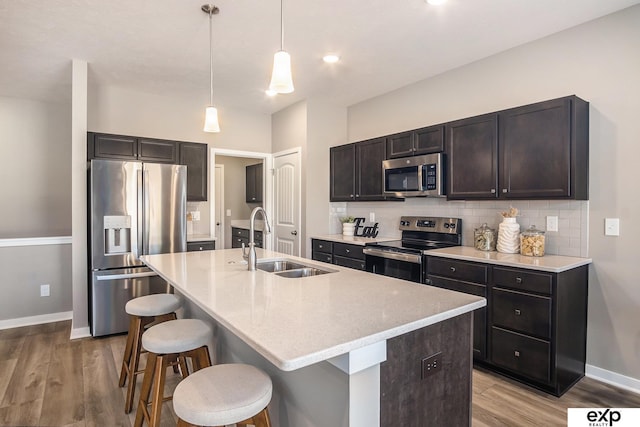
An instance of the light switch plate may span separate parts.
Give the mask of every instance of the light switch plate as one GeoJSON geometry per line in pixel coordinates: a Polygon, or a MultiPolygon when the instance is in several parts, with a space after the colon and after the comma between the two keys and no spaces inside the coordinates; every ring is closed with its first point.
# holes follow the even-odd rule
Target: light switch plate
{"type": "Polygon", "coordinates": [[[231,211],[232,210],[228,209],[226,211],[226,216],[229,217],[231,216],[231,211]]]}
{"type": "Polygon", "coordinates": [[[192,221],[200,221],[200,211],[192,211],[192,221]]]}
{"type": "Polygon", "coordinates": [[[369,222],[374,223],[375,221],[375,212],[370,212],[369,215],[369,222]]]}
{"type": "Polygon", "coordinates": [[[619,236],[619,218],[605,218],[605,235],[610,236],[619,236]]]}
{"type": "Polygon", "coordinates": [[[50,285],[48,284],[44,284],[40,286],[40,296],[42,297],[46,297],[50,296],[50,285]]]}
{"type": "Polygon", "coordinates": [[[549,232],[557,232],[558,230],[558,216],[547,216],[546,219],[546,231],[549,232]]]}

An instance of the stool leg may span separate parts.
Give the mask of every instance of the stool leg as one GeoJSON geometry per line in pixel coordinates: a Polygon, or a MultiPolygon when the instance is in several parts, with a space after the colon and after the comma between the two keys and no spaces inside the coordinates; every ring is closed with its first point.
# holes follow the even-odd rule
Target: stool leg
{"type": "Polygon", "coordinates": [[[141,351],[141,339],[147,325],[154,321],[154,317],[146,317],[132,316],[134,323],[134,329],[132,343],[131,354],[128,366],[128,376],[129,380],[127,390],[127,394],[125,402],[125,413],[130,413],[133,406],[137,375],[139,374],[139,363],[141,351]]]}
{"type": "Polygon", "coordinates": [[[211,362],[208,348],[206,345],[191,351],[184,353],[184,357],[190,357],[192,360],[193,368],[193,372],[197,371],[204,368],[211,366],[211,362]]]}
{"type": "Polygon", "coordinates": [[[271,427],[270,419],[268,413],[268,409],[264,408],[261,412],[246,420],[236,423],[236,427],[246,427],[250,425],[257,427],[271,427]]]}
{"type": "Polygon", "coordinates": [[[168,366],[169,355],[164,354],[157,357],[154,376],[154,383],[152,391],[152,398],[150,415],[149,426],[154,427],[160,426],[162,405],[164,400],[164,390],[166,374],[166,370],[168,366]]]}
{"type": "Polygon", "coordinates": [[[119,387],[123,387],[126,381],[128,373],[128,368],[130,361],[131,357],[132,349],[133,336],[135,332],[135,325],[137,324],[136,320],[134,316],[130,316],[129,328],[128,332],[126,345],[122,363],[121,371],[119,381],[119,387]]]}
{"type": "Polygon", "coordinates": [[[157,356],[152,353],[148,353],[147,362],[143,378],[142,388],[141,388],[139,401],[134,424],[135,427],[141,427],[143,423],[144,418],[148,417],[148,411],[147,406],[153,382],[153,378],[157,361],[157,356]]]}

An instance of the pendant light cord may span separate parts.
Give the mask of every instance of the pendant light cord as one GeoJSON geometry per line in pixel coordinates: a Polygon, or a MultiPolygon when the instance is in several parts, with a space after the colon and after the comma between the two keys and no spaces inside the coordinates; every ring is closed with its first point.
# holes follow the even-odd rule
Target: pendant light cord
{"type": "Polygon", "coordinates": [[[210,51],[210,106],[213,106],[213,85],[214,81],[213,72],[213,58],[212,35],[212,16],[214,7],[210,5],[209,16],[209,29],[210,51]]]}
{"type": "Polygon", "coordinates": [[[281,51],[284,51],[284,34],[283,15],[283,0],[281,0],[281,11],[280,15],[281,21],[281,51]]]}

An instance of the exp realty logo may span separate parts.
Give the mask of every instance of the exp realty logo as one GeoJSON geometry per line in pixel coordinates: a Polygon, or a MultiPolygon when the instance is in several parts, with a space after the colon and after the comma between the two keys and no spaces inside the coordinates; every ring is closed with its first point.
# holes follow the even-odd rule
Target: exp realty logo
{"type": "Polygon", "coordinates": [[[640,426],[640,408],[568,408],[568,427],[625,427],[640,426]]]}

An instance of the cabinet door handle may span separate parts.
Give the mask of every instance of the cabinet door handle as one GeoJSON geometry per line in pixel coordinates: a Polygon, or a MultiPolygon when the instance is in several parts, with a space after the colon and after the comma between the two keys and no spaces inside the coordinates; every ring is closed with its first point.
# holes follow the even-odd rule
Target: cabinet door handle
{"type": "Polygon", "coordinates": [[[516,283],[519,284],[521,284],[523,280],[521,279],[523,278],[517,277],[516,279],[516,283]]]}
{"type": "Polygon", "coordinates": [[[521,310],[519,309],[515,309],[514,312],[516,316],[520,316],[521,314],[521,310]]]}
{"type": "Polygon", "coordinates": [[[456,268],[454,267],[450,267],[451,272],[455,272],[456,270],[456,268]]]}
{"type": "Polygon", "coordinates": [[[199,250],[202,251],[203,251],[203,247],[201,246],[199,246],[199,250]]]}
{"type": "Polygon", "coordinates": [[[355,196],[352,194],[350,194],[350,198],[353,198],[355,196]]]}
{"type": "Polygon", "coordinates": [[[497,193],[496,192],[496,189],[494,188],[493,188],[489,191],[493,194],[497,193]]]}
{"type": "Polygon", "coordinates": [[[350,250],[349,249],[345,249],[346,254],[347,253],[350,253],[350,250]]]}
{"type": "Polygon", "coordinates": [[[509,191],[506,189],[507,188],[503,189],[502,190],[503,193],[507,193],[509,191]]]}
{"type": "Polygon", "coordinates": [[[319,249],[322,249],[323,247],[323,245],[318,245],[319,249]]]}
{"type": "Polygon", "coordinates": [[[357,193],[355,197],[357,198],[360,197],[359,193],[358,195],[357,193]]]}
{"type": "Polygon", "coordinates": [[[517,350],[514,351],[514,356],[516,357],[520,357],[520,352],[517,350]]]}

